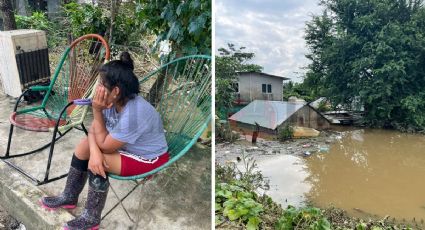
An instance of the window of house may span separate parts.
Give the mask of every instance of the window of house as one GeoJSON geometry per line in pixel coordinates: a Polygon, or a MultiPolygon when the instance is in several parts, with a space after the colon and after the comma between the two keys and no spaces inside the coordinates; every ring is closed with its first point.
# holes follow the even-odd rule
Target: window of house
{"type": "Polygon", "coordinates": [[[262,84],[262,93],[272,93],[272,85],[270,84],[262,84]]]}

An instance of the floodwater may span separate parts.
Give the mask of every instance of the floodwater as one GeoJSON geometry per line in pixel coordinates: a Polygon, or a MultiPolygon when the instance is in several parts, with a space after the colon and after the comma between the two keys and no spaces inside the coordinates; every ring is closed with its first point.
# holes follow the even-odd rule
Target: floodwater
{"type": "Polygon", "coordinates": [[[316,206],[324,208],[332,206],[346,210],[351,216],[362,217],[382,218],[388,215],[400,221],[404,220],[409,221],[414,219],[419,222],[425,219],[425,135],[404,134],[395,131],[363,129],[343,132],[330,147],[328,152],[314,153],[310,156],[305,158],[290,156],[280,156],[257,162],[260,169],[265,176],[269,177],[272,188],[269,194],[284,206],[290,204],[298,206],[307,200],[316,206]]]}
{"type": "Polygon", "coordinates": [[[298,207],[305,205],[306,199],[305,195],[311,188],[311,183],[303,181],[310,175],[305,168],[303,160],[298,157],[290,155],[281,155],[270,159],[257,161],[257,164],[264,176],[270,179],[270,189],[265,193],[270,196],[284,207],[291,205],[298,207]]]}

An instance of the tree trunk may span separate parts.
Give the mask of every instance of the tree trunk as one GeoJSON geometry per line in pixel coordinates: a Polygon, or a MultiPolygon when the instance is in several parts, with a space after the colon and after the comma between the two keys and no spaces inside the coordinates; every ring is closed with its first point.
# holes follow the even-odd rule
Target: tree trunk
{"type": "Polygon", "coordinates": [[[14,15],[14,13],[11,0],[0,0],[0,12],[2,12],[3,16],[3,21],[4,29],[5,31],[9,30],[13,30],[16,29],[16,23],[14,15]]]}
{"type": "Polygon", "coordinates": [[[119,9],[121,2],[121,0],[111,0],[111,4],[110,13],[111,11],[110,24],[109,32],[108,36],[109,36],[108,40],[109,46],[112,42],[113,36],[113,28],[115,23],[115,19],[119,9]]]}

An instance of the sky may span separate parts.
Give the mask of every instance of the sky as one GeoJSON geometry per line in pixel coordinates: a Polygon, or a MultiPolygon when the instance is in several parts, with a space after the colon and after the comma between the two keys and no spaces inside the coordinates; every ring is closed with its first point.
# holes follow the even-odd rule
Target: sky
{"type": "Polygon", "coordinates": [[[313,14],[315,15],[320,14],[321,10],[318,4],[318,0],[215,0],[215,39],[216,49],[223,47],[227,47],[227,43],[232,43],[239,47],[242,46],[247,47],[246,51],[254,52],[256,56],[252,63],[258,64],[264,67],[263,72],[290,78],[295,82],[302,82],[301,76],[306,72],[302,67],[306,67],[309,62],[305,56],[308,52],[304,39],[305,22],[311,20],[313,14]]]}

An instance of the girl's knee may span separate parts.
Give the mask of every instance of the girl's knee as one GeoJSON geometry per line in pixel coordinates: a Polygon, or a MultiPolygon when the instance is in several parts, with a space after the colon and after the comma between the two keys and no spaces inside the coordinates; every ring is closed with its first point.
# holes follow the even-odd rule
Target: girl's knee
{"type": "Polygon", "coordinates": [[[83,160],[88,159],[90,154],[89,147],[88,139],[86,138],[85,138],[80,141],[80,142],[76,147],[74,152],[77,157],[78,158],[83,160]]]}

